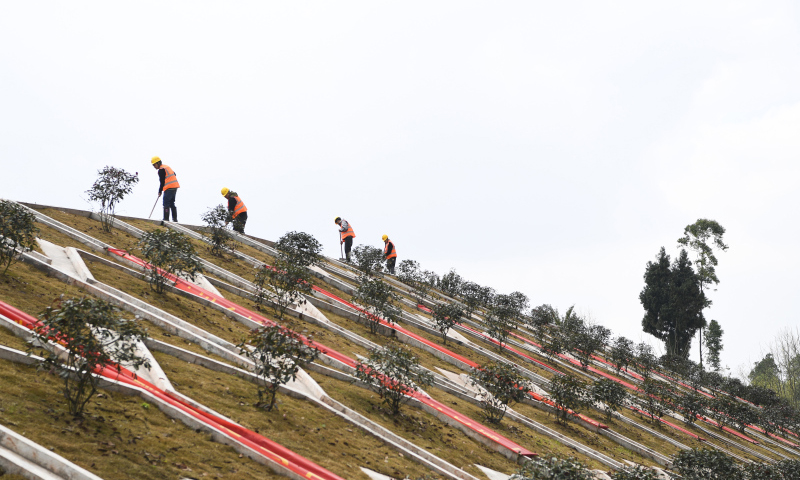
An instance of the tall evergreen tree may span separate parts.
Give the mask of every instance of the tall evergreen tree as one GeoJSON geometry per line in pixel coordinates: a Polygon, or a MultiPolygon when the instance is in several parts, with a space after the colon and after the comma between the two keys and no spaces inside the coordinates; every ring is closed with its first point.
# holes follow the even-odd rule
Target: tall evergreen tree
{"type": "Polygon", "coordinates": [[[648,262],[644,276],[645,286],[638,297],[645,310],[642,326],[644,331],[665,342],[668,355],[673,355],[685,358],[688,356],[691,339],[697,330],[705,325],[705,320],[702,314],[702,310],[706,304],[705,296],[700,287],[699,281],[685,250],[681,251],[677,259],[670,265],[670,258],[662,247],[654,262],[648,262]]]}
{"type": "Polygon", "coordinates": [[[705,341],[708,352],[708,362],[717,373],[720,369],[720,354],[723,348],[722,337],[724,332],[719,323],[715,320],[711,320],[706,330],[706,339],[705,341]]]}

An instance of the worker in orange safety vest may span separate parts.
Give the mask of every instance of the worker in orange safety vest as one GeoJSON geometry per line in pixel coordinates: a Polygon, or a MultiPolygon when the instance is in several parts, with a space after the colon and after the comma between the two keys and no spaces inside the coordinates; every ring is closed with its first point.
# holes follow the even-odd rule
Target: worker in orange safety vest
{"type": "Polygon", "coordinates": [[[345,258],[347,262],[351,261],[350,253],[352,246],[353,238],[355,238],[355,234],[351,225],[345,220],[340,217],[335,217],[335,223],[339,226],[340,238],[340,244],[344,244],[344,248],[345,258]]]}
{"type": "Polygon", "coordinates": [[[386,234],[381,237],[385,244],[383,254],[386,260],[386,264],[388,273],[394,275],[395,273],[395,267],[397,255],[396,249],[394,244],[386,234]]]}
{"type": "Polygon", "coordinates": [[[247,208],[236,192],[232,191],[227,188],[222,188],[221,193],[228,201],[228,205],[227,207],[229,215],[225,225],[232,220],[234,231],[244,234],[244,228],[248,217],[247,208]]]}
{"type": "Polygon", "coordinates": [[[158,172],[160,182],[158,196],[161,197],[163,192],[163,221],[168,221],[171,210],[173,222],[177,222],[177,211],[175,201],[177,190],[180,186],[175,173],[169,166],[163,164],[161,160],[157,155],[151,158],[151,163],[158,172]]]}

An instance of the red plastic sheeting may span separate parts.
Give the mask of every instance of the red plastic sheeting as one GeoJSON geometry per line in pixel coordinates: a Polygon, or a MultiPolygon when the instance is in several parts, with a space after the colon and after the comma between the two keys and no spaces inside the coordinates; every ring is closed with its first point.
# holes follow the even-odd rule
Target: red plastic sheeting
{"type": "MultiPolygon", "coordinates": [[[[465,416],[433,399],[415,391],[412,396],[421,402],[426,404],[447,415],[473,430],[488,438],[521,455],[529,457],[539,455],[524,448],[465,416]]],[[[453,352],[398,325],[390,323],[378,317],[379,322],[383,325],[405,334],[414,339],[468,365],[473,368],[480,367],[477,363],[453,352]]],[[[334,300],[353,309],[366,313],[363,309],[317,286],[312,286],[313,289],[334,300]]]]}
{"type": "MultiPolygon", "coordinates": [[[[757,445],[759,444],[759,442],[735,430],[726,426],[721,429],[750,443],[757,445]]],[[[719,427],[719,423],[712,419],[696,414],[697,418],[716,427],[719,427]]]]}
{"type": "MultiPolygon", "coordinates": [[[[601,357],[595,355],[591,355],[592,358],[616,369],[616,365],[609,361],[601,357]]],[[[626,368],[626,373],[641,381],[644,381],[644,377],[633,371],[631,371],[626,368]]]]}
{"type": "Polygon", "coordinates": [[[693,390],[707,397],[708,398],[715,398],[713,395],[709,394],[702,390],[697,388],[692,387],[680,381],[676,381],[678,384],[688,389],[693,390]]]}
{"type": "Polygon", "coordinates": [[[761,428],[757,426],[753,425],[747,425],[747,427],[757,431],[761,433],[787,444],[788,445],[796,448],[800,447],[800,446],[787,440],[783,438],[767,432],[761,428]]]}
{"type": "Polygon", "coordinates": [[[800,436],[792,431],[789,430],[783,427],[779,427],[780,429],[788,434],[792,435],[792,436],[800,438],[800,436]]]}
{"type": "MultiPolygon", "coordinates": [[[[564,373],[557,369],[512,347],[508,345],[503,345],[497,340],[485,333],[466,325],[461,324],[462,327],[485,338],[496,345],[499,345],[506,349],[515,353],[535,363],[540,366],[560,375],[564,375],[564,373]]],[[[518,336],[512,332],[508,332],[512,335],[518,336]]]]}
{"type": "MultiPolygon", "coordinates": [[[[634,385],[628,382],[626,382],[620,379],[595,368],[589,365],[586,370],[618,383],[634,391],[640,391],[640,389],[634,385]]],[[[525,342],[535,346],[538,348],[542,348],[540,345],[524,337],[511,332],[508,333],[525,342]]],[[[559,358],[560,358],[582,368],[580,362],[562,354],[558,354],[559,358]]]]}
{"type": "MultiPolygon", "coordinates": [[[[706,441],[706,439],[695,434],[681,427],[663,419],[664,418],[658,418],[658,420],[667,425],[692,437],[697,439],[701,441],[706,441]]],[[[652,419],[654,417],[648,413],[642,410],[632,406],[628,407],[635,412],[639,413],[648,417],[652,419]]]]}
{"type": "MultiPolygon", "coordinates": [[[[207,425],[211,426],[260,453],[293,472],[310,479],[339,480],[343,479],[277,443],[239,425],[196,408],[182,400],[171,395],[137,376],[124,367],[113,365],[107,365],[94,372],[104,377],[143,389],[167,403],[207,425]]],[[[27,328],[32,329],[41,324],[38,319],[5,303],[0,300],[0,313],[27,328]]]]}
{"type": "MultiPolygon", "coordinates": [[[[512,441],[479,424],[447,407],[435,400],[415,392],[414,397],[420,401],[446,414],[460,423],[520,455],[529,457],[537,455],[512,441]]],[[[175,287],[214,302],[228,309],[264,325],[275,325],[276,323],[231,301],[174,276],[167,276],[170,280],[175,282],[175,287]]],[[[301,336],[303,342],[307,345],[317,348],[323,353],[351,367],[356,368],[357,362],[349,357],[319,343],[301,336]]],[[[151,268],[146,262],[119,249],[109,249],[110,252],[120,256],[145,268],[151,268]]],[[[394,325],[385,323],[389,326],[405,333],[426,344],[436,344],[394,325]]],[[[440,347],[439,351],[447,352],[465,363],[476,366],[474,362],[440,347]]],[[[355,306],[315,286],[313,288],[328,296],[354,308],[355,306]]]]}
{"type": "MultiPolygon", "coordinates": [[[[507,345],[503,345],[504,348],[547,368],[559,374],[563,375],[563,373],[536,359],[507,345]]],[[[607,426],[589,417],[582,414],[577,414],[568,409],[568,413],[569,413],[578,417],[590,424],[598,428],[607,429],[607,426]]],[[[534,392],[528,392],[530,396],[538,401],[545,403],[557,409],[554,402],[534,392]]],[[[487,335],[464,324],[460,324],[460,326],[484,337],[496,344],[500,346],[500,342],[487,335]]]]}
{"type": "MultiPolygon", "coordinates": [[[[165,276],[171,281],[175,282],[175,287],[179,289],[213,302],[258,323],[268,326],[274,326],[276,323],[231,301],[195,285],[183,279],[170,275],[165,276]]],[[[309,340],[305,337],[301,336],[303,342],[307,345],[318,349],[326,355],[354,368],[357,363],[347,356],[316,342],[309,340]]],[[[151,267],[145,261],[129,254],[124,250],[108,248],[109,251],[143,267],[148,269],[151,267]]]]}

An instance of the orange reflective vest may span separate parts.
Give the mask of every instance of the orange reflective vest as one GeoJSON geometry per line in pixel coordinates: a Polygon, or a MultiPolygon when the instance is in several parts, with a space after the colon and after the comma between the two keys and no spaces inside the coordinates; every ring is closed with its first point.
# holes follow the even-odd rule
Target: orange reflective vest
{"type": "Polygon", "coordinates": [[[245,205],[240,198],[240,197],[237,196],[233,198],[237,201],[236,202],[232,216],[234,219],[240,214],[247,211],[247,209],[245,205]]]}
{"type": "Polygon", "coordinates": [[[162,164],[161,169],[165,169],[165,177],[164,186],[162,190],[165,191],[169,189],[176,188],[180,188],[180,186],[175,173],[169,166],[162,164]]]}
{"type": "Polygon", "coordinates": [[[355,235],[352,226],[345,220],[342,222],[347,224],[347,229],[345,230],[341,230],[340,228],[340,238],[343,242],[346,238],[351,237],[355,238],[355,235]]]}
{"type": "Polygon", "coordinates": [[[396,248],[391,240],[388,240],[385,245],[384,252],[383,252],[385,259],[387,259],[396,258],[397,256],[396,248]],[[392,252],[387,255],[387,252],[389,248],[390,244],[392,248],[392,252]]]}

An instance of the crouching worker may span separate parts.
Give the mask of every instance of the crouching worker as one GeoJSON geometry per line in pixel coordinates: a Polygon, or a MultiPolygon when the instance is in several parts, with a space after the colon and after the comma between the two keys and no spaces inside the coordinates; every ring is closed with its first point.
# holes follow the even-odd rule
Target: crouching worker
{"type": "Polygon", "coordinates": [[[395,267],[397,255],[395,247],[392,241],[388,237],[387,235],[383,235],[382,239],[385,245],[383,253],[386,263],[388,273],[394,275],[395,273],[395,267]]]}
{"type": "Polygon", "coordinates": [[[240,198],[237,193],[226,188],[222,188],[221,193],[228,201],[228,207],[229,219],[226,223],[226,226],[229,221],[233,221],[233,230],[244,235],[244,228],[248,217],[247,212],[247,208],[240,198]]]}

